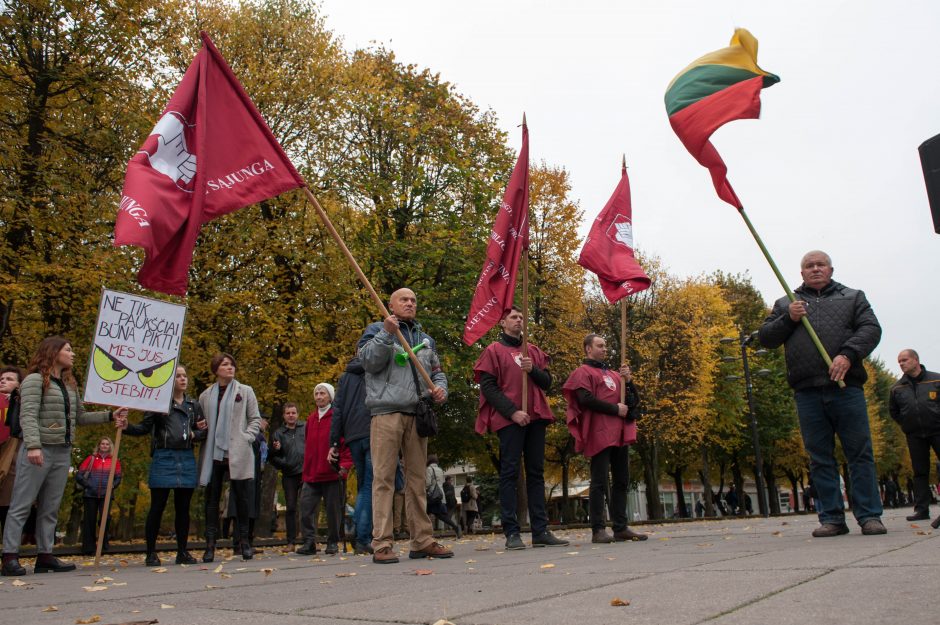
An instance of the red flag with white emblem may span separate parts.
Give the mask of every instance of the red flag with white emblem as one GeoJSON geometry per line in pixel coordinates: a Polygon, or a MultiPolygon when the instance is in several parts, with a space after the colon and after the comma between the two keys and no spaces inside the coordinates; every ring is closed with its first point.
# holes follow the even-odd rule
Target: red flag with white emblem
{"type": "Polygon", "coordinates": [[[585,268],[597,275],[604,294],[611,304],[629,295],[649,288],[651,281],[635,259],[632,222],[632,208],[629,182],[625,164],[622,170],[622,177],[613,194],[594,222],[579,257],[578,263],[585,268]]]}
{"type": "Polygon", "coordinates": [[[495,325],[512,306],[521,251],[528,247],[528,212],[529,196],[528,137],[527,126],[523,122],[523,137],[522,146],[492,229],[487,249],[487,255],[468,314],[463,339],[467,345],[471,345],[495,325]]]}
{"type": "Polygon", "coordinates": [[[205,33],[201,33],[204,45],[191,64],[151,133],[128,163],[124,187],[115,226],[115,246],[134,245],[145,249],[146,258],[138,275],[138,283],[149,289],[175,295],[186,295],[188,270],[201,226],[219,216],[299,187],[305,184],[226,62],[205,33]]]}

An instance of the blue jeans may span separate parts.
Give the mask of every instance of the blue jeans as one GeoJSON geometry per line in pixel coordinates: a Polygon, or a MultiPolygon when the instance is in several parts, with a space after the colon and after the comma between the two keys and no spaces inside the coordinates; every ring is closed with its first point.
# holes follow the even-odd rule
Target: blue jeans
{"type": "Polygon", "coordinates": [[[354,521],[356,529],[356,543],[363,545],[369,545],[372,540],[372,487],[373,475],[370,448],[370,439],[366,437],[348,443],[356,471],[357,481],[357,495],[355,504],[354,521]]]}
{"type": "Polygon", "coordinates": [[[820,523],[844,523],[844,512],[838,467],[835,457],[835,435],[838,435],[849,467],[851,504],[854,516],[860,525],[868,520],[880,518],[883,510],[878,488],[866,402],[862,388],[850,387],[841,390],[834,386],[795,391],[795,398],[804,446],[810,457],[811,478],[817,491],[816,505],[820,523]]]}

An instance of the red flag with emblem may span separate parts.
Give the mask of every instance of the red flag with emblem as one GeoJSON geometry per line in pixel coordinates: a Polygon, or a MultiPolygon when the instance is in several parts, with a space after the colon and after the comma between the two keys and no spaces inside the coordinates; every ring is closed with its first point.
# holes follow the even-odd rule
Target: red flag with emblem
{"type": "Polygon", "coordinates": [[[528,247],[528,206],[529,202],[528,131],[524,121],[522,146],[492,230],[487,249],[487,255],[468,314],[463,339],[467,345],[471,345],[495,325],[512,306],[521,251],[528,247]]]}
{"type": "Polygon", "coordinates": [[[186,295],[188,270],[201,226],[217,217],[304,185],[303,181],[226,62],[205,33],[201,33],[204,45],[191,64],[151,133],[128,163],[124,187],[115,226],[115,246],[132,245],[144,248],[147,255],[138,275],[138,283],[149,289],[175,295],[186,295]]]}
{"type": "Polygon", "coordinates": [[[603,292],[611,304],[626,296],[649,288],[650,280],[635,259],[632,224],[632,208],[629,182],[625,164],[622,169],[622,177],[613,194],[594,222],[580,254],[578,263],[585,268],[597,275],[603,292]]]}

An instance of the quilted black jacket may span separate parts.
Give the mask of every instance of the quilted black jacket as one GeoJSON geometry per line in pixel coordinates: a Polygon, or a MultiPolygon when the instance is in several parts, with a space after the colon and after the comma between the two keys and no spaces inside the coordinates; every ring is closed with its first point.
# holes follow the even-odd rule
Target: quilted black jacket
{"type": "MultiPolygon", "coordinates": [[[[868,378],[862,362],[879,343],[882,331],[877,319],[863,292],[832,281],[819,291],[803,285],[795,290],[796,297],[807,302],[807,316],[830,357],[845,355],[852,365],[844,378],[847,385],[861,387],[868,378]]],[[[828,368],[801,322],[793,322],[788,314],[789,298],[783,297],[777,301],[759,331],[759,342],[766,347],[772,349],[784,344],[789,385],[796,390],[831,385],[828,368]]]]}

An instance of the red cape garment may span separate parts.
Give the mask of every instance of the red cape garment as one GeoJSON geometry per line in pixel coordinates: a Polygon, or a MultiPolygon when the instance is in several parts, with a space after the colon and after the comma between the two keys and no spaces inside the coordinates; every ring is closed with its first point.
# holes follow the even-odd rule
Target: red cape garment
{"type": "Polygon", "coordinates": [[[576,443],[575,450],[590,458],[608,447],[630,445],[636,441],[636,422],[626,422],[622,417],[581,409],[577,399],[577,389],[582,388],[588,391],[601,401],[616,404],[620,402],[620,375],[615,371],[582,365],[569,376],[562,389],[567,403],[567,426],[576,443]]]}
{"type": "Polygon", "coordinates": [[[7,416],[9,405],[9,399],[5,394],[0,394],[0,444],[1,444],[10,438],[10,428],[7,422],[7,416]]]}
{"type": "MultiPolygon", "coordinates": [[[[482,373],[488,373],[496,377],[503,393],[521,410],[521,405],[523,372],[517,359],[521,357],[521,347],[510,347],[497,341],[487,346],[474,366],[474,380],[479,383],[482,373]]],[[[479,403],[479,411],[475,426],[476,433],[483,434],[487,431],[495,432],[513,422],[503,417],[487,402],[481,391],[479,403]]],[[[529,409],[527,413],[535,419],[554,420],[554,416],[549,407],[544,391],[529,379],[528,390],[529,409]]],[[[550,361],[547,355],[538,348],[530,343],[527,348],[534,367],[545,370],[550,361]]]]}

